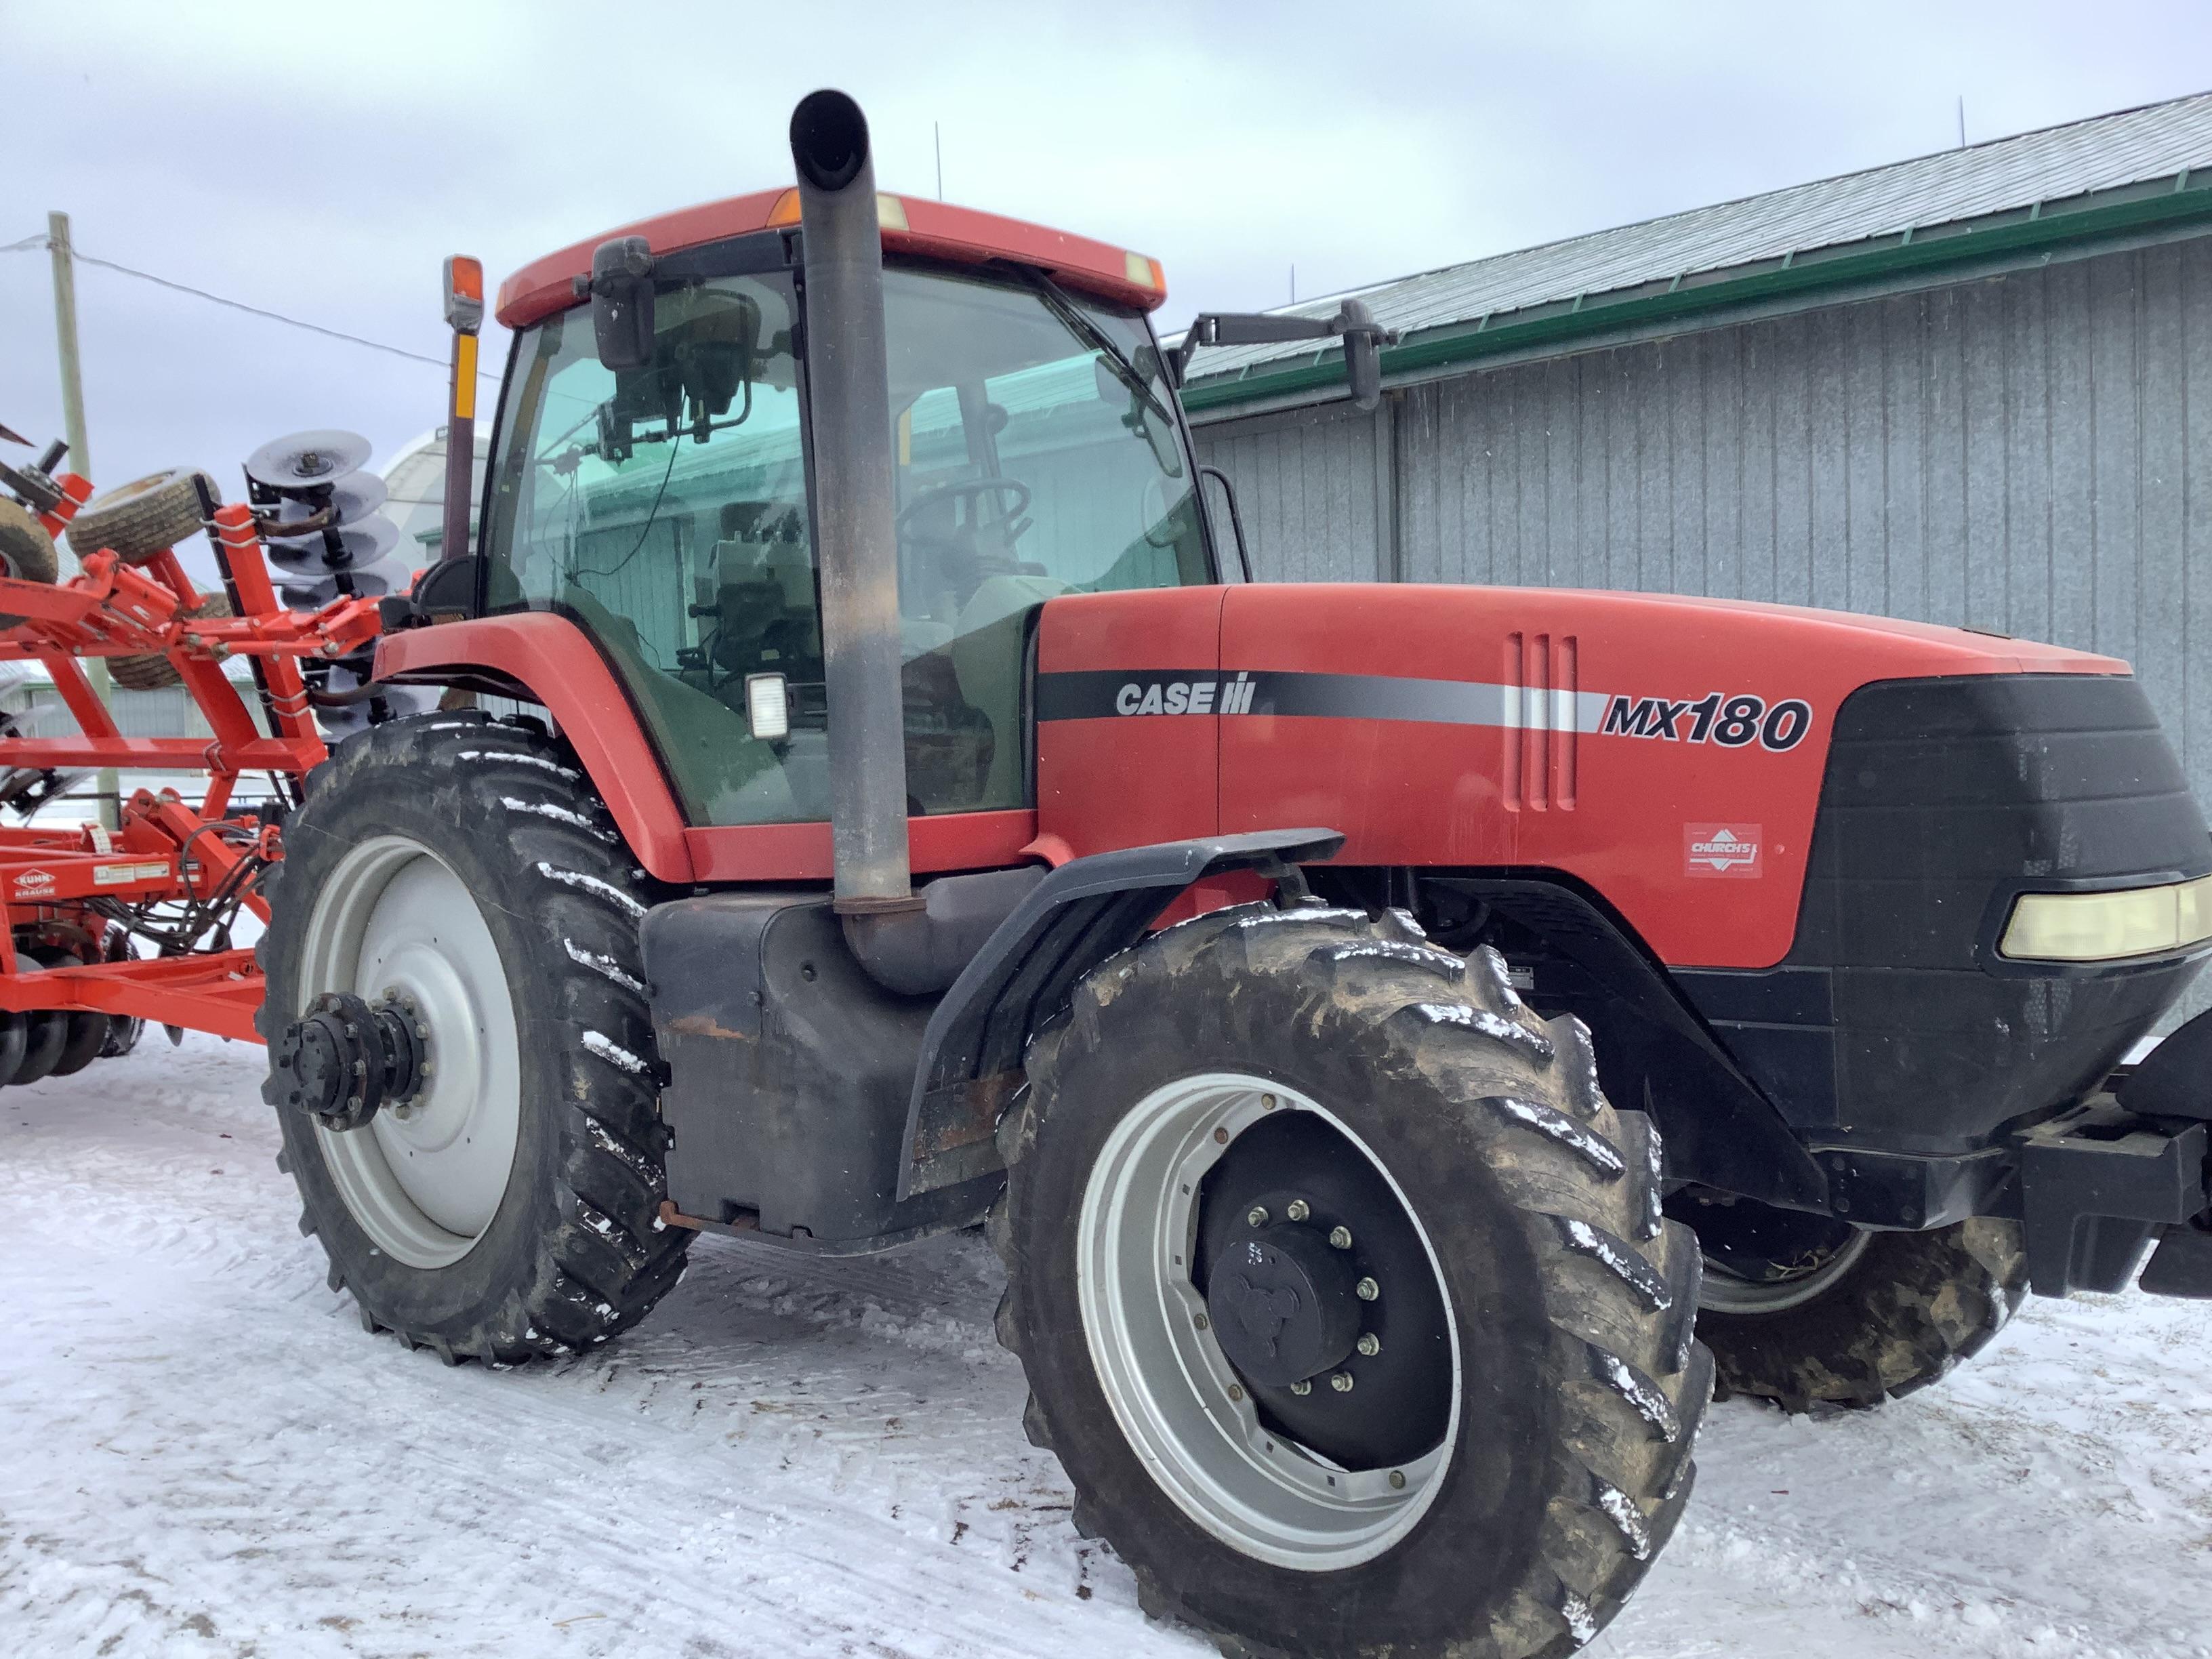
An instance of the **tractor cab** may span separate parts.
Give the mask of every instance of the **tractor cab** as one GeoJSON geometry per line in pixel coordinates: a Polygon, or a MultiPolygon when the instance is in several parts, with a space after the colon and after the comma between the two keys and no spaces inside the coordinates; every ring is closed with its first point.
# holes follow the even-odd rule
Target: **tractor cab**
{"type": "MultiPolygon", "coordinates": [[[[483,544],[486,610],[550,610],[584,627],[614,666],[644,720],[690,823],[714,826],[818,822],[832,817],[808,356],[830,348],[811,317],[796,191],[750,196],[647,222],[631,300],[647,320],[611,363],[598,335],[604,305],[577,292],[593,256],[581,245],[518,275],[500,299],[516,339],[498,422],[483,544]]],[[[1211,583],[1218,569],[1170,369],[1146,314],[1164,298],[1159,266],[1146,258],[955,207],[878,197],[890,413],[897,644],[910,815],[1013,809],[1024,804],[1024,657],[1029,621],[1040,601],[1063,594],[1211,583]]]]}

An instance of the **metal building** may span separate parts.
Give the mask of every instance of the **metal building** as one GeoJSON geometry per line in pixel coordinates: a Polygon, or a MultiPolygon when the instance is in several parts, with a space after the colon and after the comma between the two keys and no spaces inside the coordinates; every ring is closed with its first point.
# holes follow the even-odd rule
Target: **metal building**
{"type": "MultiPolygon", "coordinates": [[[[1204,354],[1186,393],[1203,457],[1234,478],[1258,575],[1271,580],[1389,579],[1635,588],[1801,603],[1970,626],[2112,653],[2136,664],[2201,799],[2212,803],[2212,94],[1971,147],[1358,289],[1401,343],[1383,355],[1388,394],[1372,416],[1345,404],[1339,355],[1268,346],[1204,354]]],[[[1338,296],[1292,308],[1326,316],[1338,296]]]]}

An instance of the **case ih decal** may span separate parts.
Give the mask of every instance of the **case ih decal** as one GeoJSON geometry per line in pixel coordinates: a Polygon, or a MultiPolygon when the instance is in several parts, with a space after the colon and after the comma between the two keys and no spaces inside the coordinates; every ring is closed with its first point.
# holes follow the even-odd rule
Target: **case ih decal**
{"type": "Polygon", "coordinates": [[[1581,732],[1785,752],[1799,745],[1812,727],[1812,710],[1806,700],[1713,691],[1694,700],[1559,690],[1547,687],[1371,675],[1164,669],[1133,672],[1085,671],[1039,674],[1036,680],[1037,719],[1057,720],[1159,715],[1260,715],[1410,721],[1581,732]]]}

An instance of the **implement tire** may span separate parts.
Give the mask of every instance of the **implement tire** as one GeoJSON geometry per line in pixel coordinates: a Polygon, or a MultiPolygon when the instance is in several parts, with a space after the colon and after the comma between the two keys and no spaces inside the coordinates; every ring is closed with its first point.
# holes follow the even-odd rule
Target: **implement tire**
{"type": "MultiPolygon", "coordinates": [[[[1931,1384],[1983,1349],[2017,1310],[2028,1289],[2024,1241],[2016,1222],[1975,1217],[1951,1226],[1922,1232],[1857,1231],[1846,1249],[1797,1277],[1756,1285],[1727,1272],[1722,1258],[1709,1254],[1697,1334],[1714,1352],[1718,1394],[1768,1399],[1790,1413],[1806,1413],[1820,1405],[1868,1408],[1931,1384]]],[[[1696,1214],[1676,1205],[1674,1212],[1695,1224],[1696,1214]]],[[[1763,1208],[1738,1199],[1729,1209],[1763,1208]]]]}
{"type": "MultiPolygon", "coordinates": [[[[58,563],[55,544],[36,516],[14,501],[0,498],[0,575],[14,580],[52,585],[58,579],[58,563]]],[[[19,615],[0,613],[0,629],[11,628],[26,619],[19,615]]]]}
{"type": "Polygon", "coordinates": [[[98,495],[80,509],[64,532],[79,562],[105,548],[127,563],[143,563],[203,531],[200,500],[196,481],[207,476],[187,469],[171,469],[152,474],[98,495]]]}
{"type": "Polygon", "coordinates": [[[642,1317],[679,1279],[690,1232],[662,1223],[664,1135],[655,1111],[659,1068],[637,946],[649,890],[572,752],[531,729],[473,714],[443,714],[379,725],[343,744],[312,775],[307,799],[285,825],[286,858],[269,872],[272,920],[259,951],[268,988],[258,1022],[273,1058],[264,1097],[278,1110],[287,1169],[304,1200],[301,1228],[324,1245],[331,1289],[351,1291],[368,1330],[387,1329],[447,1361],[514,1362],[599,1344],[642,1317]],[[411,1104],[381,1109],[362,1127],[338,1133],[293,1105],[275,1059],[286,1030],[316,994],[343,992],[373,1000],[392,990],[416,1011],[431,1073],[411,1104]]]}
{"type": "MultiPolygon", "coordinates": [[[[111,682],[118,688],[130,690],[154,690],[181,684],[181,672],[166,652],[153,652],[110,658],[107,665],[111,682]]],[[[204,597],[199,604],[180,613],[185,619],[228,618],[234,614],[227,596],[219,593],[204,597]]]]}
{"type": "Polygon", "coordinates": [[[1030,1439],[1058,1455],[1077,1492],[1074,1523],[1131,1565],[1146,1611],[1200,1627],[1231,1655],[1527,1659],[1571,1652],[1615,1616],[1674,1527],[1692,1486],[1692,1444],[1711,1389],[1711,1360],[1692,1340],[1699,1261],[1692,1235],[1661,1217],[1656,1133],[1643,1114],[1615,1110],[1599,1091],[1587,1032],[1571,1017],[1542,1022],[1519,1002],[1494,951],[1464,960],[1429,945],[1407,915],[1245,905],[1180,924],[1093,970],[1028,1050],[1029,1087],[1000,1127],[1009,1185],[989,1224],[1009,1276],[997,1328],[1029,1376],[1030,1439]],[[1281,1262],[1310,1267],[1305,1291],[1282,1289],[1281,1262]],[[1337,1279],[1360,1274],[1348,1310],[1337,1279]],[[1319,1361],[1303,1387],[1281,1377],[1319,1361]]]}

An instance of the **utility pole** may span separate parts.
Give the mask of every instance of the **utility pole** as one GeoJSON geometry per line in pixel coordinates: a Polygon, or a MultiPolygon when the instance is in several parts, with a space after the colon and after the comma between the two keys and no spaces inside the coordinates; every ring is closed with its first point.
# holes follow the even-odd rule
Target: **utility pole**
{"type": "MultiPolygon", "coordinates": [[[[90,480],[94,477],[88,451],[81,375],[70,224],[67,213],[51,210],[48,216],[58,358],[69,469],[90,480]]],[[[107,767],[98,773],[99,819],[108,829],[117,826],[120,781],[116,769],[107,767]]],[[[109,702],[110,684],[104,658],[88,658],[82,664],[91,690],[104,706],[109,702]]],[[[70,543],[73,562],[76,551],[73,539],[70,543]]]]}

